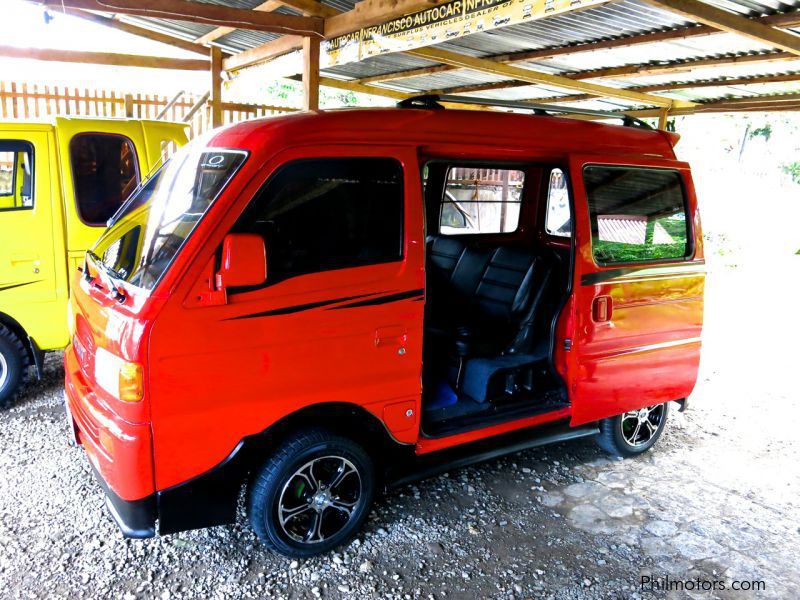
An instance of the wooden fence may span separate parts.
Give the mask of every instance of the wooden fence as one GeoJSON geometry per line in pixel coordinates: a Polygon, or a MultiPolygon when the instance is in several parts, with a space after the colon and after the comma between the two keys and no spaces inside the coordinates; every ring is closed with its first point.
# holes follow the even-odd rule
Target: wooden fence
{"type": "MultiPolygon", "coordinates": [[[[210,107],[205,96],[200,97],[182,93],[172,98],[153,94],[128,94],[116,91],[71,87],[42,85],[0,81],[0,119],[36,120],[56,116],[123,117],[142,119],[161,119],[171,121],[185,121],[190,127],[190,138],[198,135],[211,128],[210,107]]],[[[267,105],[223,102],[223,118],[225,125],[253,118],[292,112],[297,109],[267,105]]]]}

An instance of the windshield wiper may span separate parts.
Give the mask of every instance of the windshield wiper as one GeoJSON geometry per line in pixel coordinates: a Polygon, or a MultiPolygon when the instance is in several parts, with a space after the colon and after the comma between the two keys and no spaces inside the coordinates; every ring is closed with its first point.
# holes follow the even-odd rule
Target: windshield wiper
{"type": "MultiPolygon", "coordinates": [[[[106,265],[99,256],[90,250],[86,250],[86,258],[91,259],[98,272],[107,285],[109,289],[113,294],[115,299],[120,303],[124,303],[127,297],[123,291],[114,283],[114,278],[120,278],[119,274],[114,270],[106,265]]],[[[87,267],[84,274],[88,281],[92,280],[87,267]]]]}

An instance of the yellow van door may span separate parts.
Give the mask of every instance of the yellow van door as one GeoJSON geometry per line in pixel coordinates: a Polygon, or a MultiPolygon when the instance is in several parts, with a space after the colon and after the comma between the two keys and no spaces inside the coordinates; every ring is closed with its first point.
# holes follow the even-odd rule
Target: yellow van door
{"type": "Polygon", "coordinates": [[[11,130],[0,132],[0,312],[17,322],[43,350],[65,346],[67,335],[64,316],[67,290],[56,282],[57,269],[63,270],[63,258],[56,259],[54,244],[62,240],[61,233],[54,230],[52,193],[54,189],[50,167],[51,155],[47,131],[11,130]]]}
{"type": "Polygon", "coordinates": [[[149,163],[148,168],[144,173],[142,178],[146,178],[178,149],[188,142],[188,126],[178,123],[149,120],[142,121],[147,148],[147,152],[149,163]]]}
{"type": "Polygon", "coordinates": [[[82,263],[84,252],[92,246],[105,228],[107,222],[137,186],[149,169],[150,162],[141,121],[90,120],[58,118],[56,122],[65,205],[65,219],[68,254],[71,270],[82,263]]]}

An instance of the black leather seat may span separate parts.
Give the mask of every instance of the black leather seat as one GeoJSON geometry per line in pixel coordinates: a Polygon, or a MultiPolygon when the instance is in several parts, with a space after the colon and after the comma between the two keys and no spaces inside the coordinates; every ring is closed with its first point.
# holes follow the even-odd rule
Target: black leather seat
{"type": "Polygon", "coordinates": [[[444,236],[437,236],[429,241],[429,274],[431,306],[428,332],[446,337],[451,343],[450,351],[459,361],[458,374],[459,385],[462,377],[470,395],[476,400],[485,401],[488,380],[499,370],[506,368],[517,368],[528,360],[527,356],[534,347],[533,326],[550,271],[544,260],[531,252],[506,246],[487,249],[470,248],[458,240],[444,236]],[[520,355],[510,360],[510,355],[520,355]]]}

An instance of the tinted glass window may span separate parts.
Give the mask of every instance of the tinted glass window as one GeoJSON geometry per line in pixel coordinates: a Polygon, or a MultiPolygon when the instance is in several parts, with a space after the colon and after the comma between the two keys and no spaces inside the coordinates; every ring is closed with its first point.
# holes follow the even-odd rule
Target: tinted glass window
{"type": "Polygon", "coordinates": [[[513,232],[518,228],[524,176],[524,172],[517,170],[489,168],[454,167],[449,169],[441,206],[439,229],[440,233],[453,235],[513,232]]]}
{"type": "Polygon", "coordinates": [[[242,151],[209,148],[196,140],[179,151],[141,187],[133,194],[92,250],[118,278],[145,289],[153,288],[210,207],[246,159],[246,153],[242,151]]]}
{"type": "Polygon", "coordinates": [[[572,229],[569,196],[565,173],[560,169],[556,168],[551,171],[549,180],[545,226],[546,232],[551,235],[563,237],[570,237],[572,229]]]}
{"type": "Polygon", "coordinates": [[[0,145],[0,210],[10,210],[29,209],[33,207],[33,148],[29,143],[21,141],[11,141],[1,140],[0,145]]]}
{"type": "Polygon", "coordinates": [[[683,187],[680,175],[674,170],[592,166],[584,168],[584,178],[588,199],[592,230],[592,243],[594,258],[600,264],[681,258],[690,254],[690,248],[683,187]]]}
{"type": "Polygon", "coordinates": [[[74,137],[70,144],[70,154],[77,207],[80,218],[87,224],[102,225],[116,212],[138,185],[140,181],[135,151],[132,141],[122,136],[103,134],[81,134],[74,137]]]}
{"type": "Polygon", "coordinates": [[[294,276],[315,272],[394,261],[402,258],[403,204],[403,172],[400,163],[393,159],[377,158],[352,158],[348,159],[319,159],[298,161],[285,166],[276,173],[242,216],[236,226],[235,231],[257,233],[264,237],[268,254],[268,282],[272,283],[294,276]]]}

